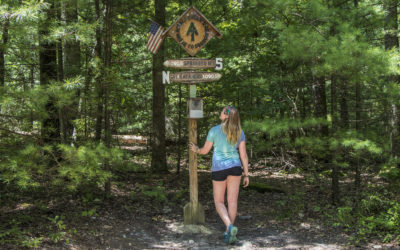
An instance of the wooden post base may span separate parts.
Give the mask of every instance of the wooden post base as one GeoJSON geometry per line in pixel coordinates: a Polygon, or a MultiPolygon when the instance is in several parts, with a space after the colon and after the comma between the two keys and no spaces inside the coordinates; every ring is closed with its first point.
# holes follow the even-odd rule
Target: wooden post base
{"type": "Polygon", "coordinates": [[[184,224],[204,224],[205,222],[205,216],[204,209],[200,203],[197,203],[197,207],[195,204],[191,203],[187,203],[184,207],[184,224]]]}

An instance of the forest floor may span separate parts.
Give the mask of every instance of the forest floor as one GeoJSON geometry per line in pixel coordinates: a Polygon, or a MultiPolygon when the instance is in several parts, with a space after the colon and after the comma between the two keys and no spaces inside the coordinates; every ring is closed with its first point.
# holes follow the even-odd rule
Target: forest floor
{"type": "MultiPolygon", "coordinates": [[[[329,184],[327,180],[312,184],[303,175],[283,173],[264,165],[252,166],[250,173],[250,182],[266,184],[274,189],[266,192],[242,187],[239,195],[238,216],[235,224],[239,229],[237,242],[231,246],[222,242],[223,225],[214,208],[212,196],[212,184],[210,178],[210,171],[206,166],[210,159],[203,159],[205,165],[199,164],[199,201],[205,210],[205,224],[197,226],[184,226],[183,221],[183,207],[189,200],[189,179],[187,169],[183,168],[180,174],[172,173],[157,177],[144,173],[132,173],[119,176],[112,184],[112,196],[104,202],[96,196],[88,195],[79,198],[67,194],[58,200],[51,199],[38,201],[35,197],[25,198],[7,206],[0,207],[0,219],[19,218],[23,222],[16,223],[20,230],[26,246],[34,246],[40,249],[356,249],[400,249],[399,245],[384,244],[377,239],[372,239],[368,242],[355,244],[352,238],[352,233],[339,226],[333,227],[334,221],[327,214],[333,207],[329,205],[329,184]]],[[[18,247],[4,238],[0,244],[1,249],[21,249],[21,243],[18,247]]]]}

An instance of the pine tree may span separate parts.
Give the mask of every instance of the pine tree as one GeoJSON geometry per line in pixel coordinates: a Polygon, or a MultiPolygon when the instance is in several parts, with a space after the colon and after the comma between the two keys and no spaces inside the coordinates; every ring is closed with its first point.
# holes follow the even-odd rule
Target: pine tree
{"type": "MultiPolygon", "coordinates": [[[[48,87],[52,81],[57,81],[57,65],[56,44],[53,40],[49,39],[50,29],[53,23],[56,19],[56,12],[54,0],[48,0],[45,2],[49,4],[49,8],[46,10],[44,19],[40,20],[39,27],[39,40],[40,50],[39,54],[40,60],[40,84],[45,87],[48,87]]],[[[46,110],[49,116],[42,121],[42,139],[44,143],[54,143],[60,140],[60,124],[59,113],[55,103],[56,101],[54,97],[50,95],[46,106],[46,110]]]]}
{"type": "MultiPolygon", "coordinates": [[[[104,21],[105,40],[104,65],[105,79],[106,79],[104,87],[105,89],[104,94],[104,135],[104,142],[107,148],[111,148],[111,127],[110,123],[111,115],[111,110],[110,95],[112,80],[112,71],[111,67],[112,47],[112,4],[111,0],[105,0],[104,4],[105,6],[105,23],[104,21]]],[[[107,196],[111,193],[111,183],[110,179],[107,179],[105,187],[105,191],[107,196]]],[[[105,162],[105,167],[106,171],[110,171],[111,166],[109,162],[105,162]]]]}
{"type": "MultiPolygon", "coordinates": [[[[163,172],[167,171],[166,155],[165,132],[165,91],[164,86],[162,83],[162,74],[164,58],[164,45],[162,44],[157,53],[153,55],[153,69],[152,73],[153,77],[153,105],[152,109],[153,113],[152,128],[152,156],[151,167],[154,172],[163,172]]],[[[162,26],[165,27],[165,14],[166,0],[154,0],[155,6],[154,21],[155,21],[162,26]]]]}
{"type": "MultiPolygon", "coordinates": [[[[0,93],[2,92],[2,88],[6,87],[5,86],[5,76],[6,72],[5,67],[5,58],[6,48],[8,44],[8,35],[9,19],[6,15],[1,23],[2,23],[2,43],[0,49],[0,93]]],[[[0,113],[1,111],[1,104],[0,106],[0,113]]]]}
{"type": "MultiPolygon", "coordinates": [[[[65,67],[64,65],[65,78],[76,78],[80,75],[81,69],[81,54],[80,45],[79,41],[77,37],[78,13],[78,0],[69,0],[64,2],[65,10],[65,16],[67,28],[70,34],[66,41],[64,45],[65,57],[65,67]]],[[[80,89],[74,90],[75,94],[73,95],[73,99],[70,104],[65,107],[63,113],[65,118],[64,121],[64,132],[63,130],[64,141],[69,141],[73,135],[74,131],[74,127],[72,121],[77,118],[80,112],[79,108],[81,96],[80,95],[80,89]]]]}
{"type": "MultiPolygon", "coordinates": [[[[398,31],[398,14],[397,10],[398,6],[398,0],[384,0],[385,20],[385,31],[384,42],[386,50],[397,49],[399,48],[398,31]]],[[[399,105],[393,102],[391,105],[391,122],[390,120],[391,128],[390,136],[391,142],[391,153],[393,157],[397,159],[400,155],[400,136],[399,131],[400,127],[399,118],[399,105]]],[[[394,75],[387,80],[399,82],[394,75]]]]}

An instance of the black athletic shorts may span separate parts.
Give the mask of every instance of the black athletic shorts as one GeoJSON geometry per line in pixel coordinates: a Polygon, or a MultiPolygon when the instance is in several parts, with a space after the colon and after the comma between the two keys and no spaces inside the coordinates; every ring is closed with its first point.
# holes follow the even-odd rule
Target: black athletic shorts
{"type": "Polygon", "coordinates": [[[219,171],[213,171],[211,174],[211,176],[212,180],[217,181],[222,181],[226,180],[229,175],[234,176],[241,176],[242,174],[242,167],[238,166],[219,171]]]}

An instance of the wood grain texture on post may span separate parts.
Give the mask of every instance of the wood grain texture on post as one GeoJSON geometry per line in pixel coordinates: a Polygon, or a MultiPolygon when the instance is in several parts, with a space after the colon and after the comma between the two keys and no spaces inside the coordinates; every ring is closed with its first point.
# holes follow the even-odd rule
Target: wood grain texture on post
{"type": "MultiPolygon", "coordinates": [[[[198,203],[198,187],[197,166],[197,154],[190,150],[189,151],[189,163],[190,185],[190,201],[193,205],[197,205],[198,203]]],[[[189,119],[189,142],[194,144],[197,145],[197,120],[195,119],[189,119]]]]}

